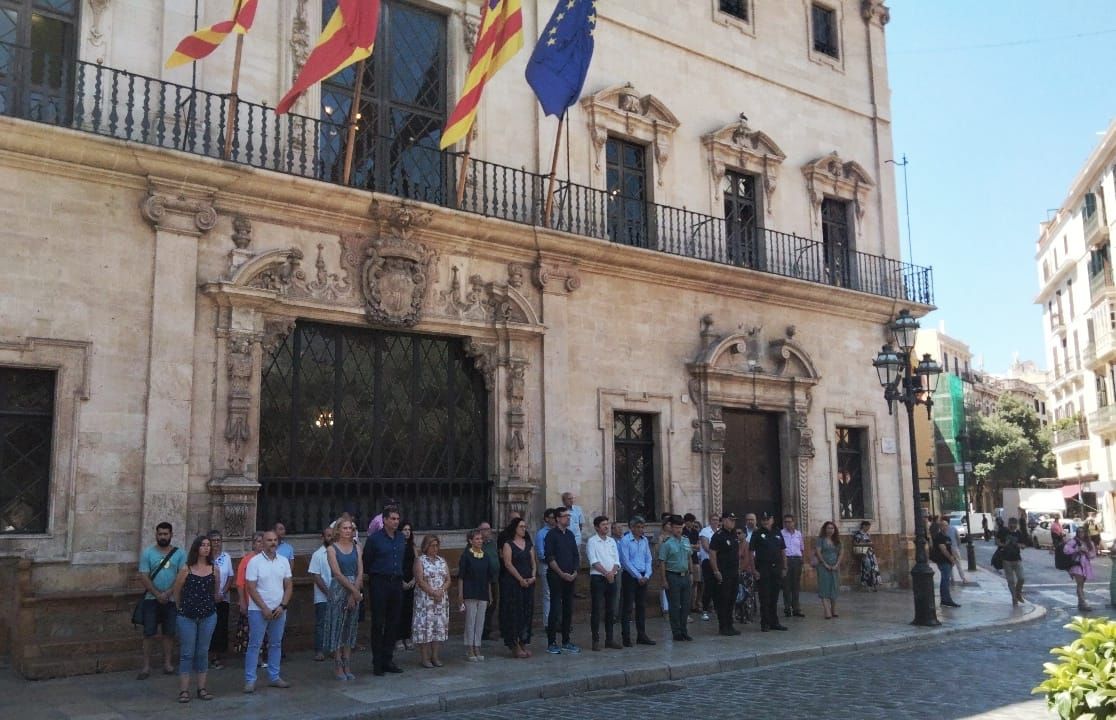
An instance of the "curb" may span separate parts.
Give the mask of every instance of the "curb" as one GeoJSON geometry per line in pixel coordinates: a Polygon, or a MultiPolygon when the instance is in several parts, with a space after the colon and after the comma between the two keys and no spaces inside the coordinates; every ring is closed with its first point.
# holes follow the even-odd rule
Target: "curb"
{"type": "Polygon", "coordinates": [[[835,656],[884,648],[893,649],[923,644],[928,639],[938,640],[966,633],[978,633],[1036,622],[1046,617],[1048,610],[1045,606],[1030,603],[1022,614],[991,625],[929,628],[915,635],[887,636],[869,641],[850,641],[764,654],[746,653],[727,658],[669,663],[652,663],[638,667],[614,670],[592,675],[570,677],[526,685],[501,685],[465,692],[457,691],[437,696],[392,702],[390,708],[321,716],[320,720],[398,720],[440,713],[456,713],[539,699],[549,699],[602,690],[619,690],[704,675],[717,674],[797,662],[824,656],[835,656]]]}

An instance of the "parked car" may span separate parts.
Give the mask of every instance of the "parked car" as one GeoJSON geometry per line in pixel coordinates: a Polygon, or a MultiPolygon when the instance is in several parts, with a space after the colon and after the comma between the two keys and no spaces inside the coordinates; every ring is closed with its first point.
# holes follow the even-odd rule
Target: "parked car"
{"type": "MultiPolygon", "coordinates": [[[[1053,543],[1050,528],[1053,521],[1048,517],[1038,521],[1031,534],[1033,546],[1040,548],[1053,548],[1053,543]]],[[[1066,538],[1070,538],[1074,534],[1076,526],[1075,521],[1064,518],[1061,522],[1066,538]]]]}
{"type": "Polygon", "coordinates": [[[959,517],[951,515],[949,520],[950,526],[957,528],[958,537],[961,542],[965,541],[967,537],[967,529],[963,515],[959,517]]]}

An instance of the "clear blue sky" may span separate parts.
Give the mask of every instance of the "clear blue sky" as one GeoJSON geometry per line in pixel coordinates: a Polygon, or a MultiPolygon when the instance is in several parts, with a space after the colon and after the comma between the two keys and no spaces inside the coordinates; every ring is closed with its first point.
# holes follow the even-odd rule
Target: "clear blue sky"
{"type": "Polygon", "coordinates": [[[1116,0],[890,0],[891,21],[886,27],[896,159],[907,153],[913,258],[909,258],[901,172],[896,173],[903,257],[934,268],[937,310],[924,320],[924,326],[935,327],[944,320],[947,333],[968,344],[990,372],[1006,371],[1015,352],[1045,368],[1040,309],[1031,302],[1038,291],[1034,255],[1039,222],[1064,201],[1069,186],[1116,112],[1116,84],[1111,79],[1116,56],[1116,0]]]}

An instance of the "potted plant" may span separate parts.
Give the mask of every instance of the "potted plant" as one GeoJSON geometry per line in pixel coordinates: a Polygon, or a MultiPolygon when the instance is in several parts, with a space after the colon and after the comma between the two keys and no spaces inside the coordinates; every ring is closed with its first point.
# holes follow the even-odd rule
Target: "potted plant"
{"type": "Polygon", "coordinates": [[[1064,627],[1077,633],[1078,637],[1069,645],[1053,648],[1050,653],[1059,657],[1058,662],[1044,663],[1044,671],[1048,678],[1032,690],[1033,694],[1045,694],[1048,707],[1064,720],[1116,720],[1116,621],[1103,618],[1085,618],[1080,616],[1064,627]]]}

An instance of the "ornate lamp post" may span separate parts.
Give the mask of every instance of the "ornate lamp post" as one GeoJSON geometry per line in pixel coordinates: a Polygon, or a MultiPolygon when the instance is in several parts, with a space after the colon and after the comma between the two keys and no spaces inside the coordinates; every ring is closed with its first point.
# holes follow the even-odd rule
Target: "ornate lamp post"
{"type": "Polygon", "coordinates": [[[919,323],[905,308],[889,326],[895,345],[885,344],[873,362],[889,408],[889,413],[893,412],[895,402],[899,401],[905,406],[907,413],[914,515],[915,563],[911,570],[915,615],[912,624],[920,626],[935,626],[941,624],[936,616],[933,580],[933,570],[928,561],[926,528],[918,484],[918,463],[915,439],[914,411],[917,404],[926,405],[928,417],[932,406],[932,399],[942,367],[927,354],[912,368],[912,355],[919,323]]]}
{"type": "Polygon", "coordinates": [[[970,481],[972,468],[969,437],[966,418],[966,427],[958,437],[959,444],[962,450],[962,469],[964,480],[962,491],[967,535],[965,540],[967,556],[967,571],[972,572],[977,572],[975,549],[973,545],[973,534],[971,523],[970,481]]]}

